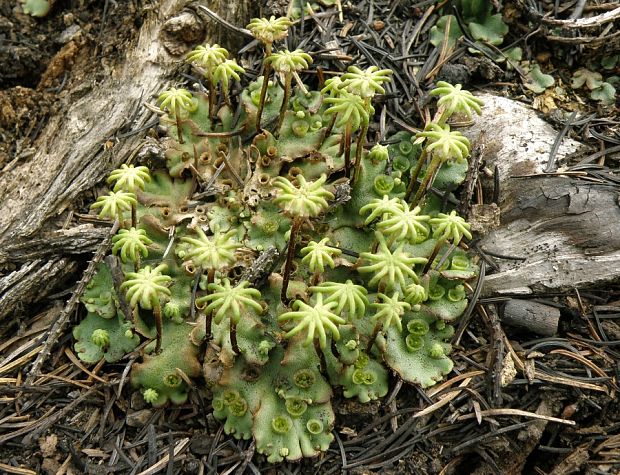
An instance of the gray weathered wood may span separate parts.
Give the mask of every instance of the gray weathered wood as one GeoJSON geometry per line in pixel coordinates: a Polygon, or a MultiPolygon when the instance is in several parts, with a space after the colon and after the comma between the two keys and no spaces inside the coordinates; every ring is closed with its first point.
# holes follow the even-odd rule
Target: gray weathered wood
{"type": "MultiPolygon", "coordinates": [[[[153,113],[144,107],[144,102],[150,102],[176,78],[179,68],[185,67],[181,56],[198,43],[217,34],[220,44],[227,45],[226,36],[215,22],[198,13],[193,2],[186,0],[161,0],[144,9],[142,26],[131,41],[124,45],[126,52],[102,61],[93,54],[93,63],[82,70],[73,69],[65,86],[65,93],[58,106],[59,112],[52,116],[39,135],[34,147],[35,154],[27,160],[18,160],[0,175],[0,200],[3,204],[0,220],[0,268],[6,271],[0,282],[0,321],[18,309],[39,300],[43,294],[31,285],[37,279],[51,289],[77,268],[75,262],[61,256],[88,253],[95,249],[106,231],[73,224],[73,228],[62,230],[67,211],[84,211],[83,206],[97,195],[91,191],[112,170],[138,152],[144,142],[145,126],[153,121],[153,113]],[[15,264],[23,265],[14,271],[15,264]]],[[[249,0],[237,0],[229,3],[213,1],[211,8],[235,24],[246,25],[250,18],[249,13],[256,5],[249,0]]]]}
{"type": "Polygon", "coordinates": [[[560,316],[560,312],[557,308],[537,302],[529,300],[517,299],[509,299],[502,308],[501,319],[502,323],[518,328],[527,330],[543,336],[553,336],[557,334],[558,327],[560,316]]]}
{"type": "Polygon", "coordinates": [[[33,261],[10,273],[0,280],[0,321],[18,314],[29,314],[29,304],[34,302],[35,296],[38,303],[43,303],[44,299],[53,290],[57,283],[64,280],[77,270],[77,264],[67,258],[56,258],[49,260],[39,260],[33,261]]]}
{"type": "Polygon", "coordinates": [[[19,240],[14,244],[10,244],[0,251],[0,263],[23,263],[51,256],[72,255],[79,255],[94,252],[100,243],[108,233],[109,226],[95,227],[89,224],[84,224],[68,229],[62,229],[42,234],[34,239],[19,240]]]}
{"type": "MultiPolygon", "coordinates": [[[[475,142],[484,130],[487,152],[485,157],[489,170],[496,165],[499,171],[501,223],[499,227],[489,232],[480,243],[481,249],[497,255],[512,256],[516,259],[494,259],[500,270],[486,276],[482,294],[487,296],[502,294],[529,294],[540,291],[570,291],[576,287],[597,286],[620,279],[620,209],[618,202],[620,187],[562,174],[543,174],[558,133],[533,110],[515,101],[485,94],[483,114],[471,128],[462,131],[475,142]]],[[[565,167],[569,157],[576,155],[581,147],[578,142],[565,138],[558,149],[555,166],[565,167]]],[[[491,179],[485,187],[492,188],[491,179]]]]}

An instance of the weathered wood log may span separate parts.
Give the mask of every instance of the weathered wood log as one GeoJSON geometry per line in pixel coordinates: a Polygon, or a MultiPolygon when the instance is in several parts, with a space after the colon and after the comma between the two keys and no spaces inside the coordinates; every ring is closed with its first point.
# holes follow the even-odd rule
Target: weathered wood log
{"type": "MultiPolygon", "coordinates": [[[[620,187],[612,182],[560,172],[546,173],[550,152],[559,134],[548,123],[538,117],[536,112],[512,100],[486,95],[484,113],[471,128],[463,132],[475,142],[480,137],[487,142],[486,164],[491,171],[496,165],[499,172],[500,198],[500,227],[491,231],[480,241],[480,248],[491,255],[505,256],[495,260],[499,270],[485,278],[482,295],[515,294],[528,294],[547,291],[569,291],[575,288],[592,287],[618,280],[620,276],[620,209],[618,202],[620,187]]],[[[580,147],[579,143],[565,138],[558,148],[552,170],[565,165],[568,157],[575,155],[580,147]]]]}
{"type": "Polygon", "coordinates": [[[23,263],[52,256],[61,256],[86,254],[95,250],[110,230],[106,226],[96,227],[87,223],[68,229],[62,229],[43,234],[35,238],[27,240],[19,240],[14,244],[10,244],[0,251],[0,262],[7,263],[23,263]]]}
{"type": "Polygon", "coordinates": [[[35,297],[42,301],[57,285],[77,270],[77,264],[67,258],[54,258],[50,260],[42,259],[30,262],[0,280],[0,321],[15,314],[29,314],[29,304],[33,302],[35,297]]]}
{"type": "Polygon", "coordinates": [[[559,309],[554,307],[530,300],[518,299],[509,299],[502,308],[500,315],[501,322],[508,325],[533,332],[543,336],[553,336],[557,334],[560,315],[559,309]]]}
{"type": "MultiPolygon", "coordinates": [[[[103,59],[106,69],[104,76],[92,74],[100,69],[99,65],[86,62],[78,63],[68,76],[58,113],[50,118],[38,137],[34,148],[37,152],[28,160],[18,161],[0,176],[0,195],[3,201],[3,210],[0,214],[0,266],[6,273],[0,280],[0,289],[11,293],[3,294],[0,321],[10,315],[16,306],[5,302],[14,297],[23,307],[43,296],[28,283],[35,278],[51,288],[77,266],[69,259],[58,260],[61,256],[93,251],[105,230],[93,230],[90,234],[83,225],[61,231],[69,211],[79,210],[83,200],[89,203],[95,197],[88,192],[114,168],[119,166],[140,149],[148,125],[153,123],[153,114],[142,105],[149,102],[173,80],[182,65],[182,55],[198,43],[216,35],[224,47],[234,35],[226,35],[216,23],[199,13],[190,0],[162,0],[153,8],[143,10],[144,21],[129,43],[116,45],[119,50],[125,49],[125,54],[103,59]],[[19,287],[19,279],[25,279],[23,287],[19,287]],[[24,265],[13,271],[15,263],[24,265]],[[59,273],[58,266],[62,263],[64,271],[59,273]]],[[[246,26],[256,4],[248,0],[237,0],[229,3],[213,1],[211,7],[232,23],[246,26]]],[[[78,44],[76,55],[95,58],[95,45],[85,41],[78,44]]],[[[128,8],[124,3],[117,8],[128,8]]]]}

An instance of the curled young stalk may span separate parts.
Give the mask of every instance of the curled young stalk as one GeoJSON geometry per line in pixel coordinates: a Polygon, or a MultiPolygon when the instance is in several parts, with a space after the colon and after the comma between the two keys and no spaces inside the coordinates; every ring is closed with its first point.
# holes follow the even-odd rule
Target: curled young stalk
{"type": "Polygon", "coordinates": [[[213,80],[221,84],[222,95],[226,104],[230,105],[230,96],[229,98],[230,82],[233,80],[240,81],[240,74],[244,74],[245,70],[233,59],[231,60],[227,59],[216,67],[213,76],[213,80]]]}
{"type": "Polygon", "coordinates": [[[390,243],[405,241],[414,245],[419,238],[425,239],[428,235],[429,231],[426,223],[431,219],[430,216],[420,214],[421,208],[417,206],[411,210],[407,203],[402,201],[402,209],[395,208],[389,213],[384,215],[379,223],[377,224],[376,229],[389,238],[390,243]]]}
{"type": "Polygon", "coordinates": [[[195,110],[197,106],[194,102],[192,94],[185,89],[178,89],[173,87],[159,94],[158,101],[163,109],[167,109],[170,114],[174,116],[176,123],[178,139],[180,145],[184,143],[182,132],[181,115],[184,111],[190,112],[195,110]]]}
{"type": "Polygon", "coordinates": [[[304,69],[307,69],[312,62],[310,55],[299,49],[292,52],[288,50],[275,53],[266,58],[266,62],[270,64],[272,69],[284,77],[284,95],[281,107],[277,129],[280,129],[287,109],[291,94],[292,80],[294,76],[299,86],[303,89],[303,84],[300,79],[298,73],[304,69]]]}
{"type": "Polygon", "coordinates": [[[129,229],[120,229],[118,233],[112,239],[113,244],[112,253],[117,254],[120,250],[120,254],[122,262],[130,261],[134,263],[136,273],[140,266],[140,258],[149,256],[147,246],[153,242],[146,234],[145,230],[132,227],[129,229]]]}
{"type": "Polygon", "coordinates": [[[265,102],[271,69],[270,64],[267,60],[271,55],[274,42],[285,38],[288,34],[288,29],[294,23],[286,17],[277,18],[272,15],[269,19],[263,18],[255,18],[251,20],[247,27],[255,38],[263,44],[265,49],[263,68],[263,80],[258,107],[256,129],[259,134],[261,130],[261,120],[265,102]]]}
{"type": "Polygon", "coordinates": [[[366,288],[360,285],[356,285],[349,278],[345,283],[333,282],[325,282],[317,286],[310,287],[309,290],[316,293],[327,295],[326,303],[335,302],[337,305],[334,310],[335,313],[340,314],[346,310],[349,320],[353,320],[353,317],[359,318],[363,316],[369,303],[367,296],[368,292],[366,288]]]}
{"type": "Polygon", "coordinates": [[[360,256],[363,260],[371,262],[369,265],[357,268],[360,273],[373,273],[374,275],[369,282],[369,286],[378,286],[387,290],[391,290],[398,284],[402,290],[406,287],[409,279],[417,283],[418,278],[413,268],[415,264],[425,264],[428,259],[420,257],[415,257],[403,250],[405,242],[401,242],[394,251],[391,251],[386,242],[385,237],[376,231],[375,235],[378,242],[378,251],[375,253],[361,253],[360,256]]]}
{"type": "Polygon", "coordinates": [[[280,190],[279,194],[273,202],[293,218],[288,245],[281,295],[282,303],[287,301],[287,293],[297,236],[303,222],[309,218],[317,216],[328,207],[327,200],[334,200],[334,195],[322,186],[327,180],[326,175],[322,175],[319,179],[313,182],[307,182],[301,174],[296,177],[299,187],[294,186],[287,178],[277,177],[274,181],[274,186],[280,190]]]}
{"type": "Polygon", "coordinates": [[[155,318],[157,335],[156,340],[155,354],[159,353],[161,349],[162,331],[161,300],[165,298],[170,297],[171,293],[167,286],[171,283],[171,277],[161,273],[168,268],[164,263],[152,269],[149,265],[137,272],[127,273],[126,278],[127,280],[121,284],[120,289],[126,291],[126,297],[131,307],[135,308],[139,305],[142,309],[152,310],[155,318]]]}
{"type": "Polygon", "coordinates": [[[100,209],[99,218],[110,218],[114,220],[118,219],[122,226],[123,220],[122,215],[124,211],[130,211],[137,202],[136,195],[133,193],[122,191],[115,192],[111,191],[108,195],[98,197],[95,203],[90,206],[91,209],[100,209]]]}
{"type": "MultiPolygon", "coordinates": [[[[451,240],[455,248],[459,244],[463,237],[470,239],[473,237],[470,231],[470,224],[468,223],[453,210],[449,214],[439,213],[436,218],[432,218],[429,222],[433,228],[433,238],[437,240],[429,259],[423,270],[423,275],[429,271],[441,249],[445,244],[451,240]]],[[[449,255],[444,255],[442,259],[447,258],[449,255]]],[[[447,252],[450,252],[451,247],[447,252]]]]}

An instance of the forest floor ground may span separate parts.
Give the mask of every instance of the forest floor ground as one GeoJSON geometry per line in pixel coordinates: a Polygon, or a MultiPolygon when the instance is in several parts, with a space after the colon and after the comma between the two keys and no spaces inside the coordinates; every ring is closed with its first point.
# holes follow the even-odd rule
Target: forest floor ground
{"type": "MultiPolygon", "coordinates": [[[[79,276],[79,272],[52,296],[24,310],[0,331],[0,472],[20,474],[51,473],[340,473],[482,473],[595,474],[620,473],[620,408],[617,397],[620,362],[620,288],[613,286],[534,296],[537,300],[561,310],[558,334],[547,338],[499,324],[493,299],[472,302],[471,315],[458,329],[452,355],[456,368],[433,394],[392,380],[393,391],[385,400],[363,405],[340,398],[337,403],[336,443],[319,459],[271,466],[254,453],[253,444],[225,436],[219,423],[211,416],[207,390],[197,387],[186,405],[151,409],[127,386],[126,377],[132,360],[86,368],[73,354],[70,330],[59,341],[40,378],[28,387],[22,383],[39,347],[26,346],[48,326],[69,297],[79,276]]],[[[344,69],[348,63],[379,66],[395,70],[393,86],[377,107],[397,129],[411,130],[425,121],[430,86],[439,79],[463,84],[464,88],[508,96],[533,107],[565,134],[589,146],[591,151],[613,150],[598,161],[599,166],[617,173],[620,124],[613,89],[620,87],[620,52],[617,39],[619,20],[577,28],[554,20],[578,21],[614,12],[619,3],[595,1],[548,2],[540,0],[494,2],[492,14],[478,12],[484,22],[499,11],[507,33],[491,19],[482,30],[491,39],[499,35],[504,41],[496,47],[476,38],[476,29],[465,15],[457,18],[464,35],[451,46],[432,46],[433,34],[445,41],[445,19],[450,2],[364,0],[357,2],[319,2],[294,29],[287,43],[330,59],[335,69],[344,69]],[[569,122],[573,111],[583,120],[569,122]]],[[[80,57],[78,42],[90,42],[92,54],[111,58],[122,54],[118,46],[134,37],[141,24],[141,2],[58,0],[47,17],[38,19],[23,14],[13,2],[2,2],[0,15],[0,170],[32,157],[32,147],[49,117],[62,112],[57,105],[69,75],[88,72],[88,63],[80,57]]],[[[265,6],[277,15],[287,13],[288,1],[265,6]]],[[[258,64],[258,50],[243,51],[248,61],[258,64]]],[[[377,123],[370,133],[380,134],[377,123]]],[[[89,256],[84,255],[82,271],[89,256]]]]}

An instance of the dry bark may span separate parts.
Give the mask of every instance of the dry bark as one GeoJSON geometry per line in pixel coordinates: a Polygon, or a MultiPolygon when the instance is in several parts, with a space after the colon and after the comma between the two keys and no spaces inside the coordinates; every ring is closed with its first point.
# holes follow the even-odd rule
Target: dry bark
{"type": "MultiPolygon", "coordinates": [[[[562,174],[545,174],[550,152],[559,133],[539,117],[536,112],[512,100],[486,95],[484,114],[471,129],[464,131],[475,143],[480,136],[486,143],[486,164],[492,170],[496,165],[499,172],[500,196],[500,226],[490,231],[481,241],[480,248],[491,253],[515,258],[494,259],[500,270],[485,277],[483,295],[512,294],[529,294],[539,291],[565,291],[579,288],[596,286],[618,280],[620,276],[620,209],[618,205],[619,187],[612,183],[599,183],[579,177],[562,174]]],[[[580,143],[565,138],[558,149],[554,166],[564,166],[569,158],[574,157],[580,148],[580,143]]]]}
{"type": "MultiPolygon", "coordinates": [[[[196,6],[187,0],[162,0],[144,12],[145,16],[141,27],[127,44],[116,45],[126,53],[115,62],[111,57],[97,64],[76,60],[59,112],[50,119],[37,139],[34,155],[28,161],[19,161],[0,176],[0,199],[3,203],[3,211],[0,215],[0,265],[6,275],[0,279],[0,289],[13,291],[2,296],[3,302],[18,296],[22,306],[43,299],[56,283],[77,267],[74,260],[62,256],[94,251],[106,230],[88,230],[85,225],[63,230],[65,221],[71,223],[69,212],[80,209],[81,201],[89,202],[95,197],[89,192],[112,170],[137,153],[143,145],[146,125],[153,121],[153,114],[142,105],[149,102],[173,80],[182,64],[181,56],[199,42],[218,34],[221,44],[227,44],[222,32],[214,22],[196,12],[196,6]],[[34,278],[47,283],[46,288],[34,291],[29,283],[34,278]],[[64,272],[57,271],[60,264],[64,266],[64,272]],[[24,265],[16,270],[15,263],[24,265]]],[[[223,14],[231,23],[245,25],[255,4],[249,0],[237,0],[233,2],[212,2],[212,9],[223,14]]],[[[85,42],[75,42],[72,55],[77,58],[95,58],[94,46],[85,42]]],[[[5,304],[0,311],[0,322],[16,308],[5,304]]]]}

